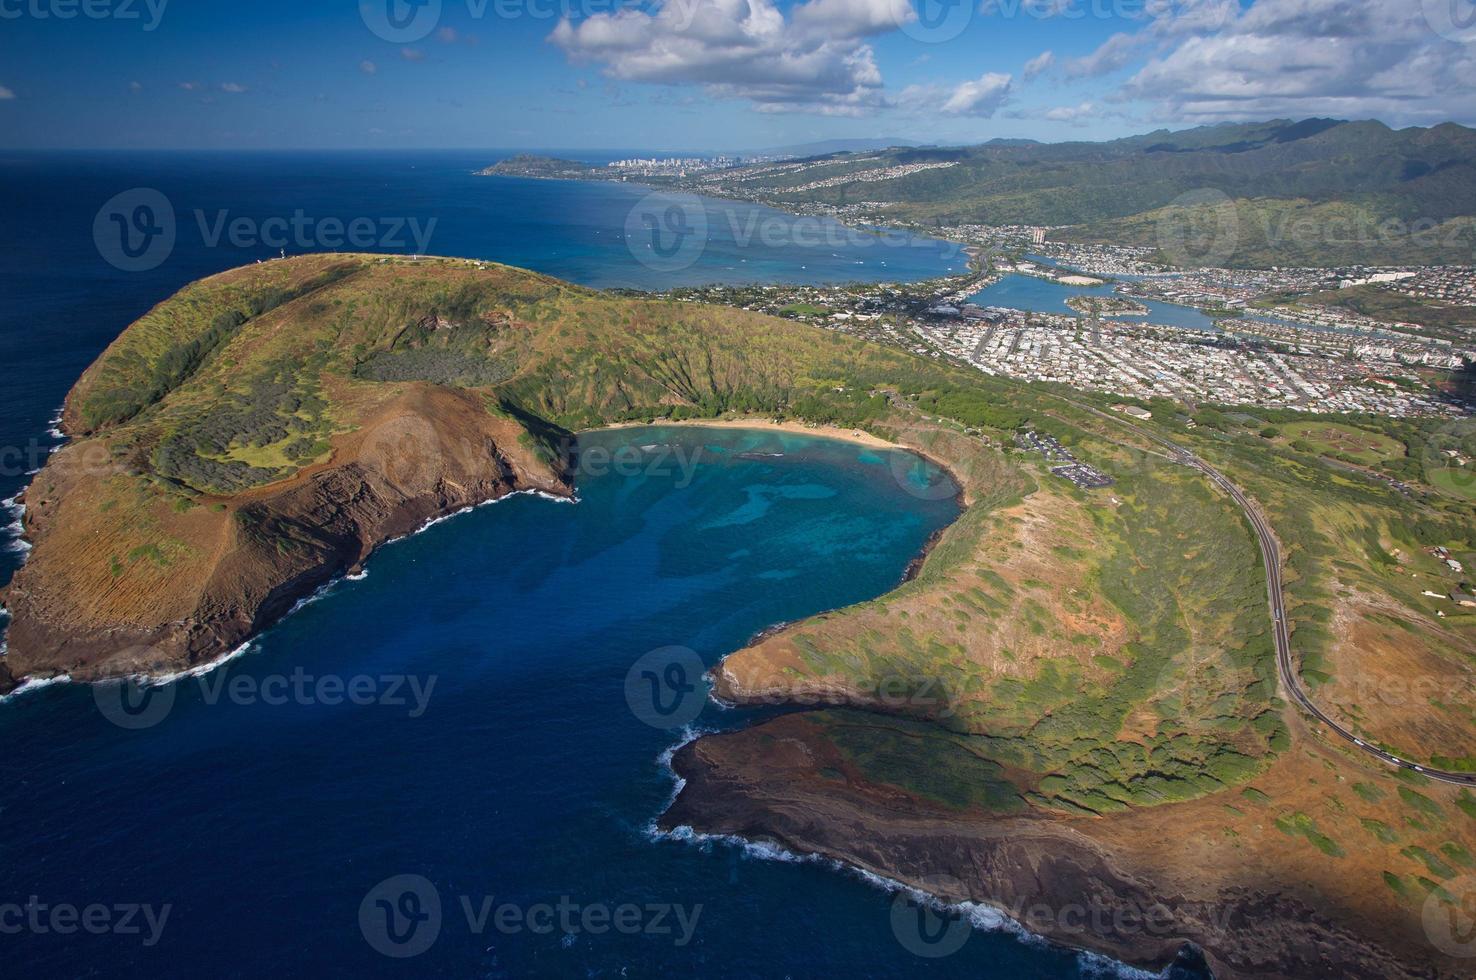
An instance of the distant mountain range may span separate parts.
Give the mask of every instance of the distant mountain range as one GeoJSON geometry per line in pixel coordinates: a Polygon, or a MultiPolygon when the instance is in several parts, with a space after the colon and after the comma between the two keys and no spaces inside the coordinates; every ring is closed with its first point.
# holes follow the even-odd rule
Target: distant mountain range
{"type": "Polygon", "coordinates": [[[1473,263],[1476,254],[1476,131],[1455,124],[1394,130],[1378,122],[1310,119],[1216,125],[1179,132],[1164,130],[1104,143],[1075,142],[1050,144],[1003,140],[972,147],[891,149],[879,153],[816,161],[813,166],[764,181],[766,197],[776,203],[871,204],[883,217],[927,224],[1051,225],[1057,238],[1157,246],[1176,264],[1291,265],[1473,263]],[[895,179],[877,179],[885,168],[899,168],[895,179]]]}
{"type": "Polygon", "coordinates": [[[856,153],[871,152],[893,148],[914,148],[922,145],[915,141],[895,137],[836,139],[756,150],[742,151],[741,156],[780,156],[807,157],[843,153],[856,153]]]}
{"type": "MultiPolygon", "coordinates": [[[[805,165],[778,172],[758,167],[725,170],[726,179],[689,185],[704,194],[759,200],[781,207],[854,205],[875,219],[939,228],[969,224],[1046,226],[1054,240],[1127,244],[1153,248],[1165,262],[1183,266],[1298,266],[1476,264],[1476,131],[1454,124],[1394,130],[1379,122],[1309,119],[1215,125],[1176,132],[1164,130],[1108,142],[1043,143],[1004,139],[963,147],[900,145],[898,140],[829,141],[765,152],[798,157],[805,165]],[[883,149],[852,147],[885,142],[883,149]]],[[[489,173],[560,177],[602,177],[586,164],[522,156],[489,169],[489,173]]],[[[680,178],[652,178],[651,183],[684,184],[680,178]]]]}

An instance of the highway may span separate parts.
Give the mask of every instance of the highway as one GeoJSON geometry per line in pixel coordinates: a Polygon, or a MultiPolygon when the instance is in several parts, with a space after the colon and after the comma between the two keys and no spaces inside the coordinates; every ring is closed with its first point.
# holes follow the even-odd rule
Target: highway
{"type": "Polygon", "coordinates": [[[1367,743],[1337,723],[1314,704],[1301,685],[1291,654],[1290,633],[1286,620],[1279,545],[1269,525],[1257,507],[1234,483],[1206,462],[1170,440],[1119,417],[1067,399],[1063,399],[1075,407],[1127,428],[1168,450],[1175,461],[1198,470],[1203,473],[1238,504],[1255,530],[1258,537],[1266,574],[1270,610],[1273,621],[1277,664],[1282,686],[1292,700],[1330,732],[1366,754],[1388,765],[1419,773],[1434,780],[1459,785],[1476,786],[1476,774],[1436,770],[1406,760],[1367,743]]]}

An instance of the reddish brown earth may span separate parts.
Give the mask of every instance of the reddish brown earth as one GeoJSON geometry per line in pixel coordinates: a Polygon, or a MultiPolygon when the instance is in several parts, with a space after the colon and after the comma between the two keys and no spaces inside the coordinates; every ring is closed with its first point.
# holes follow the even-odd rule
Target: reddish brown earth
{"type": "Polygon", "coordinates": [[[134,493],[124,472],[92,438],[74,442],[56,454],[25,496],[25,532],[35,548],[3,596],[13,619],[1,690],[25,678],[68,674],[81,681],[135,673],[175,671],[215,659],[282,617],[300,598],[356,567],[382,542],[412,532],[430,519],[526,489],[567,496],[569,481],[518,443],[523,430],[515,421],[490,414],[474,394],[417,383],[377,411],[356,431],[336,438],[331,459],[280,482],[179,514],[160,499],[133,508],[100,506],[110,495],[134,493]],[[173,543],[167,564],[136,563],[120,576],[110,549],[122,533],[110,522],[154,520],[173,543]]]}
{"type": "Polygon", "coordinates": [[[660,823],[665,830],[688,825],[699,832],[775,842],[794,852],[823,855],[955,901],[972,900],[1001,910],[1032,932],[1067,946],[1090,949],[1157,972],[1179,956],[1201,951],[1217,978],[1398,978],[1471,976],[1471,961],[1442,957],[1422,929],[1420,915],[1390,914],[1383,886],[1361,887],[1362,862],[1355,854],[1336,862],[1270,825],[1282,806],[1313,810],[1339,783],[1328,778],[1322,759],[1294,751],[1256,782],[1275,802],[1266,808],[1237,797],[1208,799],[1092,819],[1061,818],[1032,811],[1024,816],[961,812],[872,781],[841,754],[804,712],[749,729],[701,738],[677,751],[672,767],[686,784],[660,823]],[[1245,811],[1229,815],[1227,803],[1245,811]]]}

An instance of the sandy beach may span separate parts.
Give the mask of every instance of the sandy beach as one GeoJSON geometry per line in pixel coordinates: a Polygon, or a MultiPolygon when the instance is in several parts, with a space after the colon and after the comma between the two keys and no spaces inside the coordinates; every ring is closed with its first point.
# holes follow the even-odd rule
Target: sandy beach
{"type": "Polygon", "coordinates": [[[842,440],[876,448],[897,449],[907,448],[862,430],[810,424],[794,421],[776,422],[769,418],[755,417],[700,419],[669,421],[619,423],[584,431],[600,431],[612,429],[644,428],[650,426],[690,426],[782,431],[789,433],[842,440]]]}

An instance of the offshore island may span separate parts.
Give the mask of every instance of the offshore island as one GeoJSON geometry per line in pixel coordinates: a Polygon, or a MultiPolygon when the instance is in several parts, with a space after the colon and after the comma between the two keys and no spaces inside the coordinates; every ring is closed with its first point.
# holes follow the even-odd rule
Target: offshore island
{"type": "Polygon", "coordinates": [[[685,785],[661,825],[765,840],[832,857],[941,896],[1001,908],[1047,938],[1157,969],[1182,956],[1227,977],[1461,975],[1467,963],[1431,941],[1431,923],[1456,911],[1462,869],[1476,868],[1476,795],[1438,770],[1467,771],[1472,720],[1454,704],[1414,698],[1395,707],[1369,694],[1476,652],[1470,616],[1425,616],[1421,596],[1471,544],[1469,520],[1449,496],[1375,479],[1339,457],[1421,437],[1423,423],[1389,420],[1384,433],[1315,417],[1294,440],[1263,418],[1208,410],[1188,429],[1161,403],[1113,412],[1114,399],[979,373],[959,363],[760,313],[657,297],[616,297],[484,261],[319,255],[240,268],[190,285],[131,325],[84,374],[67,398],[62,427],[72,441],[51,458],[23,496],[31,558],[2,596],[11,618],[0,688],[63,674],[82,680],[175,671],[211,662],[273,623],[319,586],[355,568],[378,545],[445,514],[523,490],[569,496],[573,433],[616,423],[734,418],[784,419],[858,430],[944,463],[962,487],[965,509],[910,579],[888,595],[768,633],[715,667],[716,694],[729,701],[802,704],[806,710],[690,742],[672,760],[685,785]],[[1278,626],[1267,603],[1267,561],[1289,629],[1293,690],[1278,667],[1278,626]],[[1394,768],[1333,734],[1341,727],[1423,766],[1394,768]],[[1256,532],[1264,521],[1280,547],[1269,559],[1256,532]],[[1307,686],[1324,716],[1310,713],[1292,696],[1307,686]]]}

